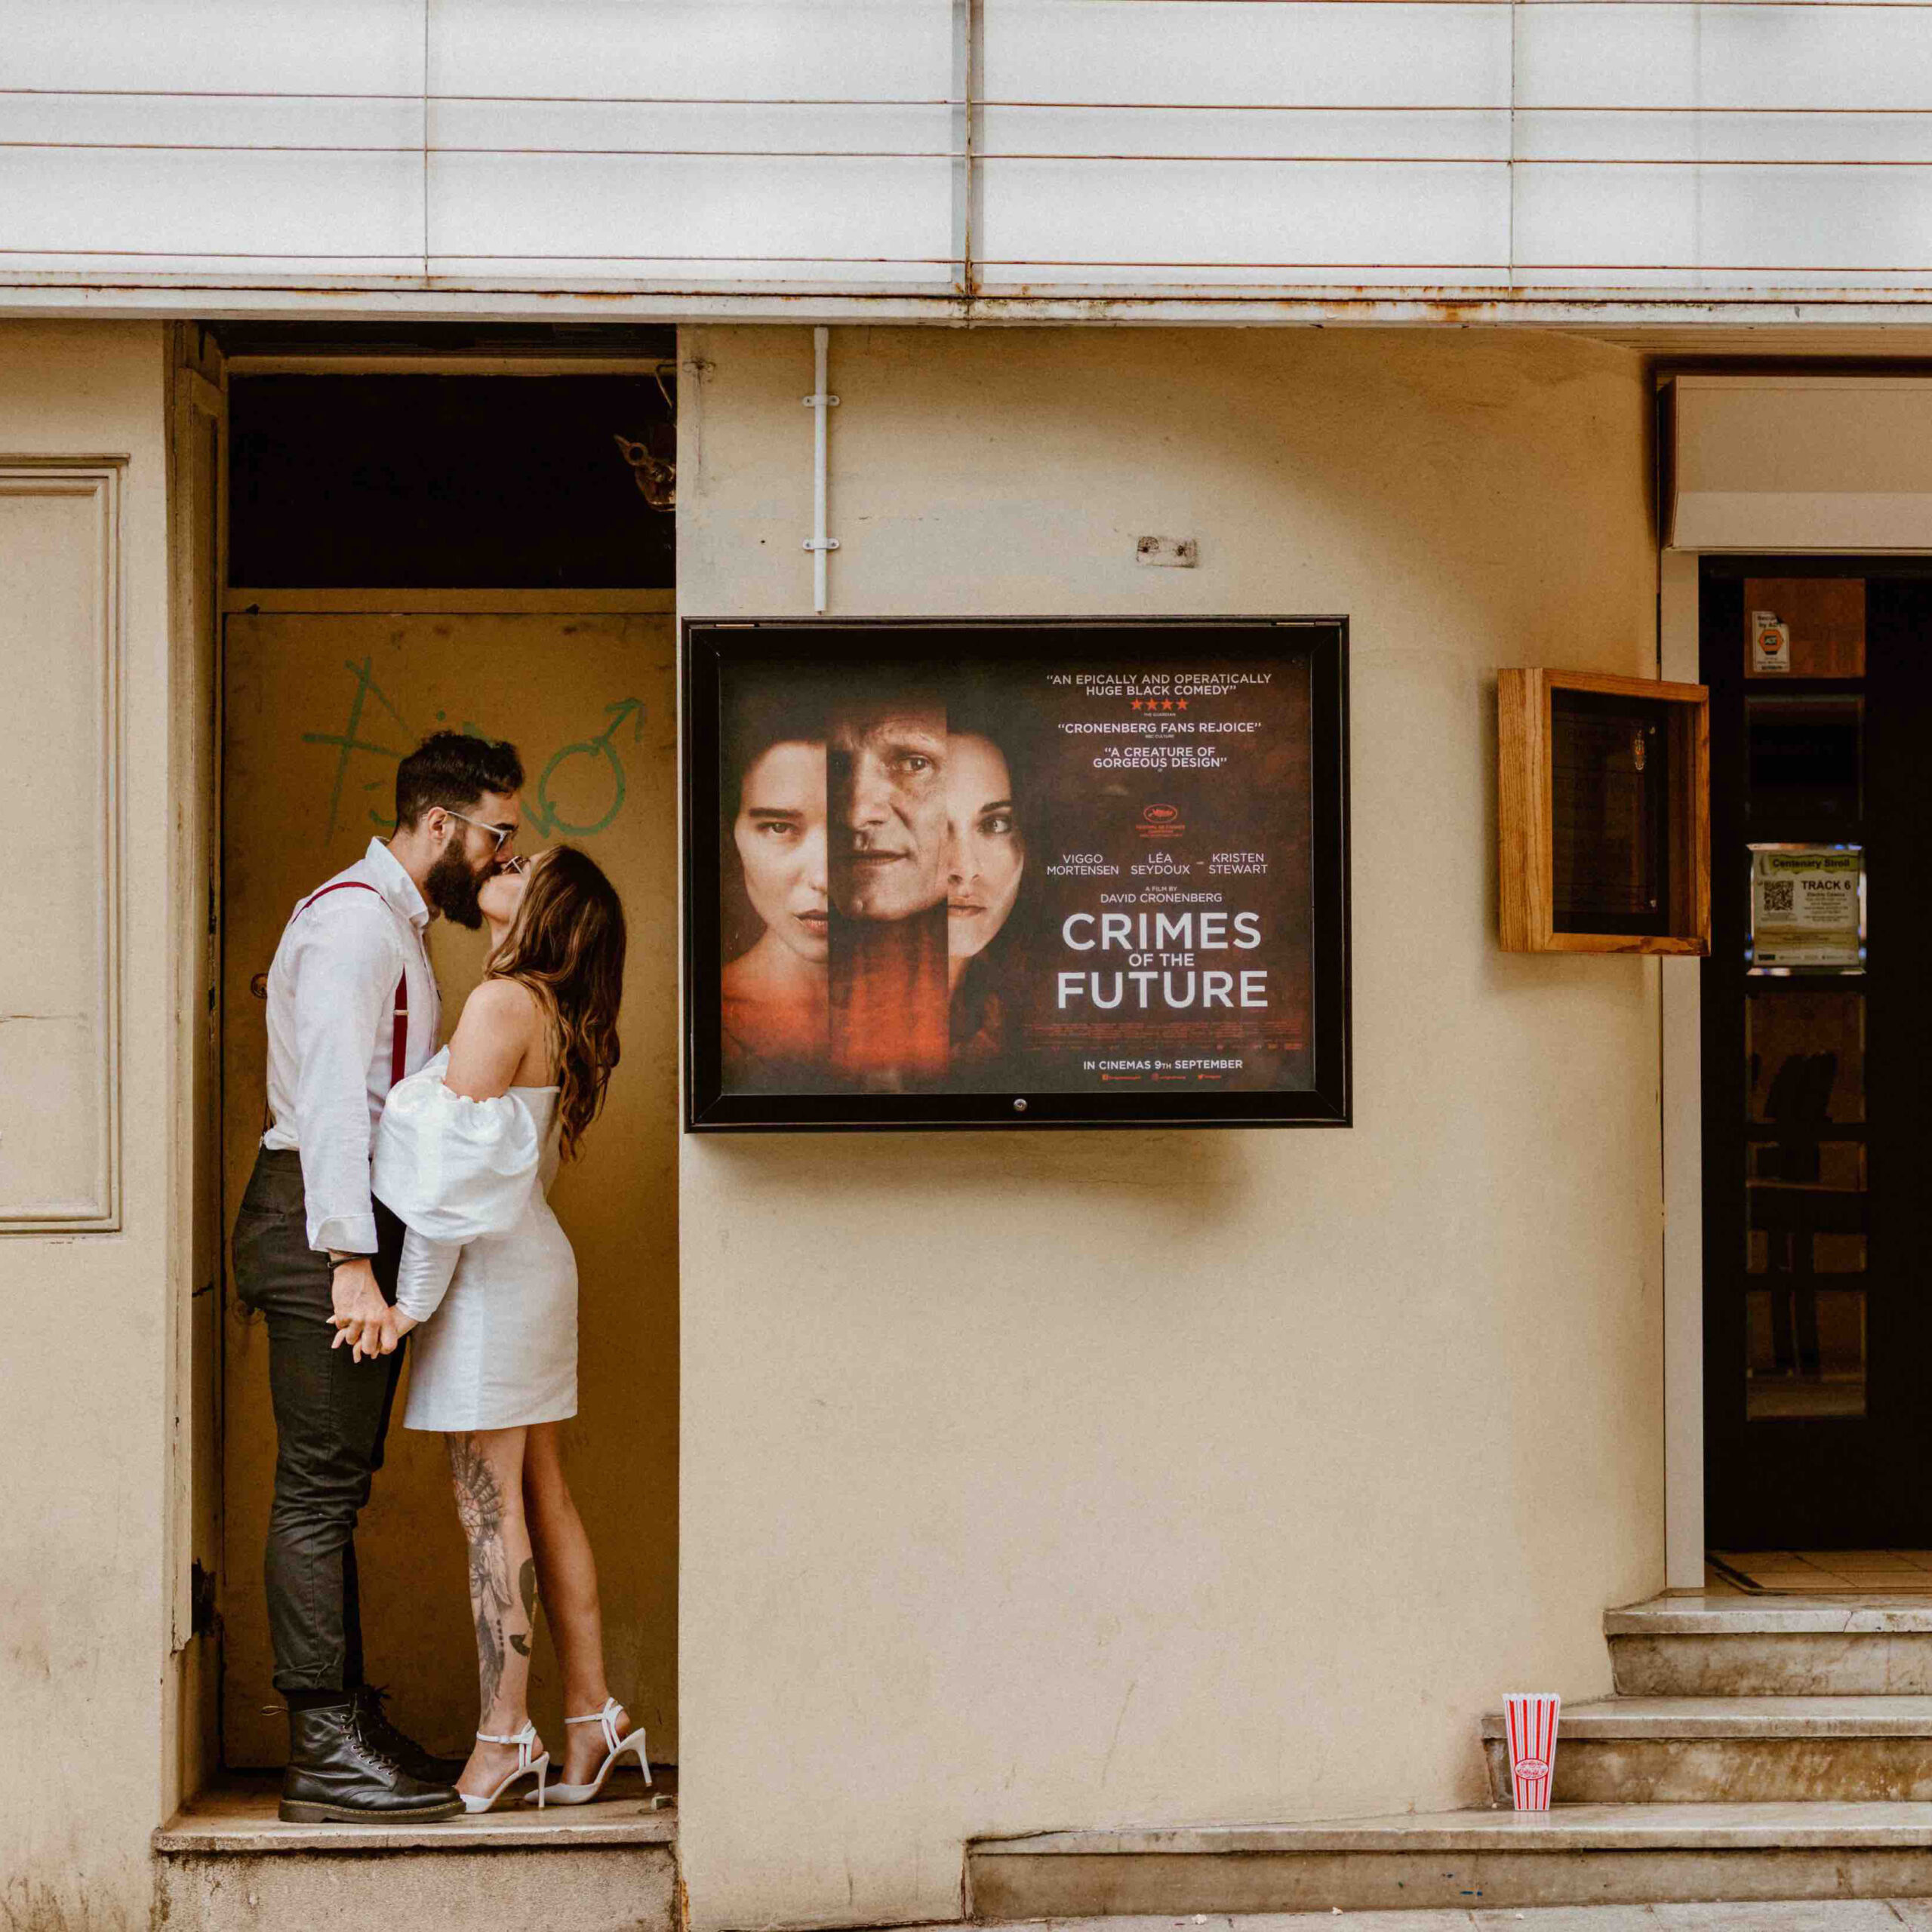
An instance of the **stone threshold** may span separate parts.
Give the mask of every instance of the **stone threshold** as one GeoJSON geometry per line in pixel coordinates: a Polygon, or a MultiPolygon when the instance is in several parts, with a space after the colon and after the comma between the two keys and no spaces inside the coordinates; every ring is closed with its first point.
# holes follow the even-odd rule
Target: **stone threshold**
{"type": "Polygon", "coordinates": [[[1606,1612],[1603,1626],[1606,1635],[1720,1635],[1792,1634],[1932,1633],[1932,1598],[1881,1594],[1757,1597],[1734,1592],[1686,1592],[1665,1595],[1606,1612]]]}
{"type": "Polygon", "coordinates": [[[1137,1827],[1053,1832],[973,1841],[972,1850],[1001,1857],[1202,1856],[1345,1852],[1575,1852],[1666,1850],[1766,1850],[1883,1849],[1924,1850],[1932,1847],[1932,1802],[1792,1801],[1754,1803],[1613,1804],[1558,1805],[1545,1814],[1478,1810],[1276,1824],[1137,1827]]]}
{"type": "MultiPolygon", "coordinates": [[[[1724,1739],[1932,1738],[1932,1694],[1875,1694],[1872,1695],[1780,1695],[1726,1697],[1621,1697],[1563,1707],[1560,1718],[1558,1742],[1657,1740],[1724,1739]]],[[[1484,1740],[1503,1740],[1507,1732],[1500,1713],[1487,1715],[1481,1721],[1484,1740]]]]}
{"type": "Polygon", "coordinates": [[[605,1789],[619,1795],[577,1807],[507,1806],[495,1812],[431,1823],[285,1824],[277,1817],[279,1778],[274,1775],[225,1777],[189,1801],[177,1815],[152,1834],[152,1848],[161,1857],[397,1851],[451,1852],[598,1850],[615,1847],[675,1846],[677,1835],[674,1767],[653,1767],[656,1787],[648,1791],[635,1774],[614,1775],[605,1789]]]}

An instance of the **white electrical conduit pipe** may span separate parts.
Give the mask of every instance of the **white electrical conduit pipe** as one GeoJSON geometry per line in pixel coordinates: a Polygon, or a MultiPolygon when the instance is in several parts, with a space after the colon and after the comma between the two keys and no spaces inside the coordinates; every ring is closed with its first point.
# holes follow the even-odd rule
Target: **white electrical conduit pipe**
{"type": "Polygon", "coordinates": [[[840,398],[828,392],[829,329],[821,326],[814,330],[814,391],[802,399],[814,412],[814,534],[802,546],[814,555],[814,611],[822,614],[827,610],[827,555],[839,547],[837,540],[827,536],[828,493],[829,408],[837,405],[840,398]]]}

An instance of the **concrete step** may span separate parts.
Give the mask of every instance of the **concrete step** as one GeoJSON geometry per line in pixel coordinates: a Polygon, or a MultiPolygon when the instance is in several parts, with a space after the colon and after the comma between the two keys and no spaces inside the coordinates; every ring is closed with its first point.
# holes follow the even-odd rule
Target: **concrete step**
{"type": "Polygon", "coordinates": [[[1932,1599],[1874,1596],[1780,1597],[1700,1593],[1660,1597],[1606,1614],[1604,1622],[1617,1690],[1631,1697],[1699,1697],[1932,1695],[1932,1599]]]}
{"type": "MultiPolygon", "coordinates": [[[[1212,1921],[1215,1932],[1932,1932],[1932,1901],[1903,1900],[1727,1903],[1693,1903],[1512,1909],[1224,1915],[1212,1921]]],[[[1086,1921],[1082,1932],[1194,1932],[1195,1919],[1161,1915],[1111,1917],[1086,1921]]],[[[976,1932],[1058,1932],[1055,1921],[983,1921],[976,1932]]],[[[964,1932],[964,1927],[927,1927],[927,1932],[964,1932]]]]}
{"type": "Polygon", "coordinates": [[[654,1808],[639,1782],[626,1787],[637,1794],[578,1807],[517,1808],[416,1826],[367,1824],[281,1825],[276,1818],[273,1781],[238,1780],[197,1798],[152,1838],[157,1867],[156,1921],[174,1932],[262,1932],[262,1927],[301,1928],[301,1932],[366,1932],[370,1927],[402,1927],[408,1932],[471,1932],[484,1926],[550,1932],[679,1932],[675,1810],[654,1808]]]}
{"type": "Polygon", "coordinates": [[[967,1852],[971,1911],[980,1919],[1397,1909],[1478,1912],[1569,1905],[1932,1898],[1932,1804],[1820,1803],[1563,1806],[1543,1815],[1487,1810],[1248,1826],[1149,1827],[1054,1832],[974,1841],[967,1852]]]}
{"type": "MultiPolygon", "coordinates": [[[[1791,1802],[1820,1800],[1932,1801],[1932,1696],[1619,1697],[1563,1709],[1555,1762],[1554,1797],[1558,1803],[1791,1802]]],[[[1505,1727],[1500,1714],[1484,1718],[1481,1728],[1495,1801],[1507,1806],[1510,1790],[1505,1727]]]]}

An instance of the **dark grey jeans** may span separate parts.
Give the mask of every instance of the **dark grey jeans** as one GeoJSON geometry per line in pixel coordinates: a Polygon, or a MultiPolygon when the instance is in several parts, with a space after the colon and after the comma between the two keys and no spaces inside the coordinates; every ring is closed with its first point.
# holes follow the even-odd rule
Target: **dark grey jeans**
{"type": "MultiPolygon", "coordinates": [[[[278,1443],[266,1564],[266,1589],[277,1689],[285,1692],[358,1688],[364,1681],[354,1529],[383,1458],[383,1448],[404,1353],[355,1363],[346,1348],[334,1348],[329,1258],[308,1246],[300,1158],[295,1152],[260,1152],[232,1234],[232,1258],[238,1300],[266,1317],[269,1344],[269,1380],[278,1443]]],[[[374,1269],[384,1297],[393,1301],[403,1225],[378,1201],[375,1205],[380,1247],[374,1269]]]]}

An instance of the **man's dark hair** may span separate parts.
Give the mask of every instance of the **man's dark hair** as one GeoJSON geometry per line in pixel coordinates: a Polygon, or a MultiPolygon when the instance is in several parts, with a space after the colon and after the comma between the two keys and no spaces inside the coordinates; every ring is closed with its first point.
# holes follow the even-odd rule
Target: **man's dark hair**
{"type": "Polygon", "coordinates": [[[521,789],[525,774],[514,745],[451,731],[430,734],[398,768],[395,789],[396,823],[399,830],[412,828],[426,811],[437,808],[457,811],[468,811],[485,792],[509,793],[521,789]]]}

